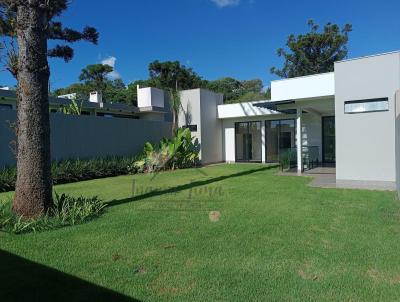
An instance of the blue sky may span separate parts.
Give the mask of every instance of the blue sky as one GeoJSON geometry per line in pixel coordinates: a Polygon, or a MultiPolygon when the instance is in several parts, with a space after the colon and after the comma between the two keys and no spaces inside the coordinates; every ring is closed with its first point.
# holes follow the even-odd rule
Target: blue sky
{"type": "MultiPolygon", "coordinates": [[[[190,67],[206,79],[215,79],[227,76],[243,79],[261,78],[266,86],[276,77],[270,74],[269,69],[273,66],[281,66],[282,60],[276,56],[276,49],[284,45],[287,37],[290,33],[302,33],[308,30],[306,22],[309,18],[322,25],[329,21],[342,25],[351,22],[354,31],[350,34],[349,57],[355,57],[400,49],[400,1],[392,0],[378,1],[366,0],[362,1],[354,0],[319,1],[315,0],[300,1],[236,0],[130,0],[96,1],[73,0],[70,9],[61,17],[64,24],[74,28],[81,28],[87,24],[96,27],[100,33],[100,41],[96,47],[87,43],[78,43],[74,45],[76,53],[74,60],[67,64],[60,60],[50,60],[52,89],[62,87],[77,81],[80,71],[84,66],[106,60],[110,64],[115,64],[115,77],[120,76],[126,84],[138,79],[147,78],[148,73],[147,69],[148,63],[154,60],[178,60],[190,67]]],[[[8,72],[0,71],[0,84],[5,85],[15,84],[8,72]]]]}

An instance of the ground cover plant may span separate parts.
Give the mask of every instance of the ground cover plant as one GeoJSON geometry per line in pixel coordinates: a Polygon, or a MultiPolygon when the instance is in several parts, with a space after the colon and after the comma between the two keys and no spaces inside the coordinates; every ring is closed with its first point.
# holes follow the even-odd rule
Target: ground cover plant
{"type": "Polygon", "coordinates": [[[77,197],[73,197],[65,194],[60,195],[56,193],[53,199],[54,206],[48,213],[44,213],[42,216],[31,218],[26,218],[20,215],[15,214],[12,210],[10,201],[6,201],[0,202],[0,231],[3,231],[16,234],[20,234],[32,232],[38,232],[45,231],[67,226],[71,226],[83,223],[101,215],[104,211],[106,204],[102,202],[99,198],[95,196],[90,198],[81,196],[77,197]]]}
{"type": "MultiPolygon", "coordinates": [[[[107,212],[89,223],[45,232],[16,235],[0,232],[0,301],[7,301],[162,301],[396,301],[400,295],[400,205],[394,192],[314,188],[307,186],[308,178],[275,175],[278,169],[262,165],[241,164],[237,165],[219,165],[198,169],[188,169],[150,174],[140,174],[99,179],[56,186],[57,192],[77,196],[97,196],[108,204],[107,212]]],[[[10,192],[0,194],[0,201],[12,197],[10,192]]]]}

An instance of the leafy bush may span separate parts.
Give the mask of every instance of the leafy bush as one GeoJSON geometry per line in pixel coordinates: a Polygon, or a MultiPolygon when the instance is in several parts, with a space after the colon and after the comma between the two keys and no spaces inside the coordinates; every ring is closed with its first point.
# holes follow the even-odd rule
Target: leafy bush
{"type": "Polygon", "coordinates": [[[292,166],[292,164],[297,162],[297,154],[295,149],[291,148],[287,149],[285,149],[280,151],[279,159],[279,163],[282,171],[286,169],[290,169],[292,166]]]}
{"type": "Polygon", "coordinates": [[[106,206],[101,200],[96,197],[87,198],[82,196],[77,198],[64,194],[61,195],[55,194],[54,205],[50,212],[40,217],[27,219],[22,216],[17,215],[12,212],[10,202],[6,202],[0,203],[0,228],[1,230],[17,234],[32,232],[37,232],[68,226],[80,224],[90,220],[102,214],[106,206]]]}
{"type": "Polygon", "coordinates": [[[153,172],[163,170],[189,168],[197,165],[199,161],[199,155],[200,149],[198,141],[193,138],[189,129],[178,128],[175,135],[172,139],[162,139],[158,145],[154,146],[147,142],[144,147],[144,158],[135,162],[135,168],[140,172],[153,172]]]}
{"type": "Polygon", "coordinates": [[[15,186],[16,177],[17,175],[16,168],[14,167],[12,168],[7,168],[0,170],[0,192],[5,192],[14,190],[15,186]]]}
{"type": "MultiPolygon", "coordinates": [[[[100,178],[117,176],[120,175],[132,174],[137,172],[134,166],[134,164],[138,157],[116,157],[100,158],[85,160],[66,160],[52,163],[52,171],[53,183],[56,184],[67,183],[100,178]]],[[[5,192],[14,190],[15,188],[16,175],[17,175],[15,167],[0,169],[0,192],[5,192]]]]}

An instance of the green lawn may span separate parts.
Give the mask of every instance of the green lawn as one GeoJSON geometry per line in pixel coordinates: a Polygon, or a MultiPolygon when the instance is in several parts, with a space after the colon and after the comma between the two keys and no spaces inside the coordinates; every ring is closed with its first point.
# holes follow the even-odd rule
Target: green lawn
{"type": "MultiPolygon", "coordinates": [[[[306,185],[309,179],[274,175],[276,170],[267,166],[242,164],[238,165],[223,165],[158,174],[154,179],[148,175],[125,176],[57,186],[56,191],[77,195],[98,195],[111,205],[103,216],[87,224],[42,233],[21,235],[0,234],[0,301],[136,301],[211,301],[398,301],[400,297],[400,204],[392,192],[310,188],[306,185]],[[219,211],[220,217],[210,221],[210,211],[219,211]],[[133,187],[136,194],[132,197],[133,187]]],[[[6,199],[11,194],[1,194],[0,199],[6,199]]]]}

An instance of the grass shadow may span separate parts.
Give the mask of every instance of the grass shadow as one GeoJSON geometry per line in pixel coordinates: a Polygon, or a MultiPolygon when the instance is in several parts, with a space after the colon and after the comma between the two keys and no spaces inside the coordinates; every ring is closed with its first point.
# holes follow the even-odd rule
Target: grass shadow
{"type": "Polygon", "coordinates": [[[0,249],[0,265],[1,269],[0,278],[0,301],[76,301],[80,302],[87,301],[106,302],[110,301],[123,302],[131,302],[140,301],[102,287],[56,270],[23,258],[0,249]]]}
{"type": "Polygon", "coordinates": [[[233,178],[244,176],[258,172],[272,169],[277,167],[274,165],[270,165],[272,166],[267,166],[260,168],[248,170],[232,174],[220,176],[204,180],[195,181],[174,187],[163,190],[156,190],[152,191],[136,196],[119,200],[113,200],[107,203],[107,207],[111,207],[127,203],[138,201],[149,198],[159,196],[164,194],[168,194],[177,193],[181,191],[193,189],[194,188],[212,184],[213,183],[233,178]]]}

